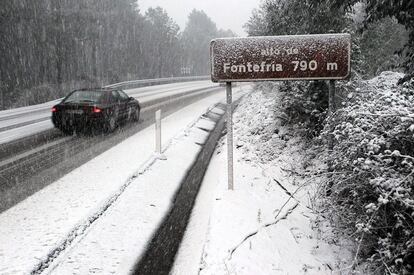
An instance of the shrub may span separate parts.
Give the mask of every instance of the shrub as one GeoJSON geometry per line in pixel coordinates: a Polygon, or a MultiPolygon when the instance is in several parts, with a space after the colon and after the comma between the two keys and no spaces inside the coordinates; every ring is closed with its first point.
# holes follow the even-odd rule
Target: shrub
{"type": "Polygon", "coordinates": [[[307,137],[312,137],[317,136],[322,129],[325,118],[328,105],[328,87],[325,81],[316,81],[314,82],[283,82],[279,87],[281,103],[281,107],[287,118],[286,123],[298,125],[303,129],[302,133],[307,137]]]}
{"type": "Polygon", "coordinates": [[[408,274],[413,274],[414,270],[414,111],[414,81],[408,82],[401,86],[394,85],[402,75],[396,73],[385,72],[373,80],[361,82],[361,87],[356,89],[354,94],[350,94],[351,100],[350,104],[337,112],[328,122],[322,134],[326,138],[332,125],[335,144],[331,157],[334,172],[328,187],[331,193],[329,198],[331,205],[327,207],[336,221],[340,229],[350,236],[357,236],[358,246],[357,255],[372,262],[378,269],[372,273],[384,274],[385,269],[387,273],[408,274]]]}

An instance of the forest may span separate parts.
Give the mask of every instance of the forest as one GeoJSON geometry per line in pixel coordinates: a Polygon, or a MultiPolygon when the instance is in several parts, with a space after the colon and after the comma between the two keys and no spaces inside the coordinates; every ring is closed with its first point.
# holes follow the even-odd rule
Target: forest
{"type": "Polygon", "coordinates": [[[138,2],[134,0],[44,0],[40,1],[26,0],[3,0],[0,7],[0,110],[21,106],[36,104],[61,97],[76,88],[109,84],[129,80],[194,75],[207,75],[209,71],[209,41],[216,36],[235,36],[230,30],[219,30],[214,22],[202,11],[194,10],[189,14],[186,27],[183,31],[162,8],[151,8],[146,11],[140,11],[138,2]]]}

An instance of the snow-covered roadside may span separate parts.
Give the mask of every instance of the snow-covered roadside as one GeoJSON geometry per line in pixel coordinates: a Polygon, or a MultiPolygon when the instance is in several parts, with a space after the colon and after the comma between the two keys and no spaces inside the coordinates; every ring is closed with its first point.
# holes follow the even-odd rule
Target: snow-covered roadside
{"type": "MultiPolygon", "coordinates": [[[[127,274],[131,272],[138,259],[145,252],[146,246],[149,242],[170,208],[176,193],[189,168],[192,164],[201,148],[200,144],[204,143],[210,133],[202,129],[212,130],[216,124],[206,117],[202,117],[192,127],[188,128],[179,135],[175,137],[170,146],[163,153],[165,160],[157,161],[144,172],[132,180],[122,195],[88,231],[81,239],[66,250],[65,254],[54,261],[51,267],[44,272],[58,275],[67,274],[89,274],[93,273],[112,274],[127,274]]],[[[223,109],[215,108],[210,111],[216,113],[224,113],[223,109]]]]}
{"type": "MultiPolygon", "coordinates": [[[[128,182],[140,171],[139,167],[146,167],[153,154],[155,133],[153,127],[145,129],[94,159],[10,209],[0,214],[0,274],[26,274],[37,268],[40,262],[44,261],[59,250],[64,241],[86,230],[92,219],[98,218],[100,213],[118,196],[128,182]]],[[[208,107],[223,99],[223,94],[216,94],[189,106],[163,119],[163,144],[167,144],[174,136],[188,125],[192,125],[195,119],[204,113],[208,107]]],[[[239,89],[248,91],[249,87],[243,87],[239,89]]]]}
{"type": "Polygon", "coordinates": [[[234,115],[235,129],[235,191],[227,191],[226,152],[225,143],[217,149],[217,153],[213,158],[204,180],[186,233],[171,274],[340,274],[340,270],[345,267],[351,256],[350,247],[332,236],[330,228],[313,209],[313,196],[315,192],[312,178],[306,178],[300,175],[311,174],[317,168],[312,166],[303,168],[305,144],[298,138],[293,136],[293,132],[280,124],[277,118],[277,96],[273,93],[259,90],[243,99],[234,115]]]}

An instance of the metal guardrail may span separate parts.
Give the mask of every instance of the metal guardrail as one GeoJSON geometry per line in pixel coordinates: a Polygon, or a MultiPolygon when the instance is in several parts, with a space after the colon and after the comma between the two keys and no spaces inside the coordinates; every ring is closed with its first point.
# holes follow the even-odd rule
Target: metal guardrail
{"type": "Polygon", "coordinates": [[[129,89],[142,87],[147,86],[151,86],[155,85],[166,84],[182,82],[198,81],[205,80],[209,80],[212,78],[208,75],[204,76],[200,76],[182,77],[174,77],[166,78],[150,79],[136,80],[128,81],[112,84],[105,86],[105,88],[118,88],[129,89]]]}

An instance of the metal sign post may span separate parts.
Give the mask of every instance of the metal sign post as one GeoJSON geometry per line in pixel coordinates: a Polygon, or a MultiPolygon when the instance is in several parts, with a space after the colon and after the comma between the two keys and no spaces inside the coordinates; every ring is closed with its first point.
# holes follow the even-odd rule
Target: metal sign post
{"type": "Polygon", "coordinates": [[[336,93],[335,88],[335,82],[334,80],[330,80],[328,84],[329,86],[329,105],[328,114],[329,116],[333,114],[336,110],[335,93],[336,93]]]}
{"type": "MultiPolygon", "coordinates": [[[[336,104],[335,100],[336,94],[335,96],[336,91],[335,86],[335,82],[334,80],[330,80],[328,84],[329,90],[329,100],[328,105],[329,103],[328,110],[328,117],[332,116],[332,115],[336,110],[336,104]]],[[[328,144],[329,150],[332,151],[333,147],[333,140],[332,133],[333,129],[331,125],[330,133],[331,131],[330,138],[328,144]]]]}
{"type": "Polygon", "coordinates": [[[233,190],[234,188],[233,167],[233,124],[232,117],[233,113],[232,98],[232,82],[226,82],[226,87],[227,109],[227,143],[228,165],[228,190],[233,190]]]}
{"type": "MultiPolygon", "coordinates": [[[[328,83],[329,91],[328,112],[328,117],[331,117],[332,115],[336,110],[336,103],[335,99],[336,95],[335,96],[336,91],[335,86],[335,81],[331,79],[328,83]]],[[[332,153],[334,145],[334,139],[333,135],[334,127],[331,122],[330,126],[328,140],[328,152],[329,156],[328,163],[328,172],[332,172],[332,153]]]]}

